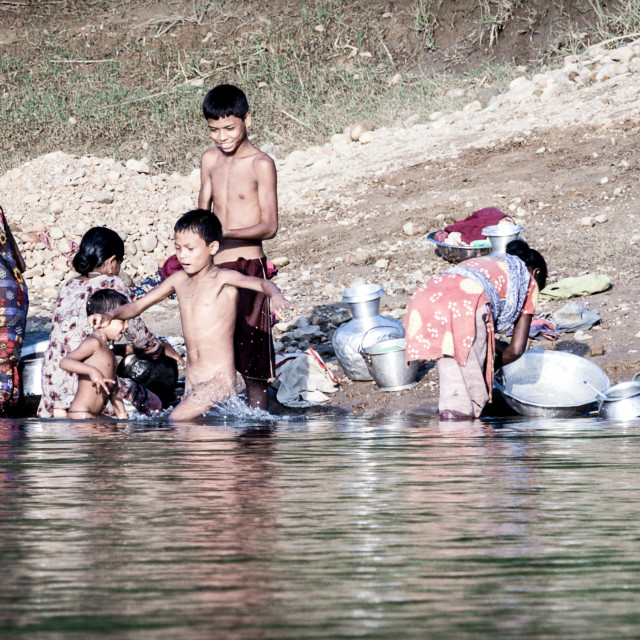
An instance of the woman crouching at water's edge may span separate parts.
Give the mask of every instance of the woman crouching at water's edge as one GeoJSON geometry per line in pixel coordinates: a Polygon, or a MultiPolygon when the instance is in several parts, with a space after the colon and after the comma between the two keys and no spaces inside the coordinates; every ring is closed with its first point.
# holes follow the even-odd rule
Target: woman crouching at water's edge
{"type": "Polygon", "coordinates": [[[408,362],[416,360],[437,360],[440,388],[439,409],[441,420],[466,420],[479,417],[484,407],[491,399],[494,370],[519,358],[526,349],[531,323],[537,303],[538,291],[546,286],[547,268],[544,257],[522,240],[514,240],[507,245],[506,252],[467,260],[428,281],[417,290],[407,306],[406,319],[406,356],[408,362]],[[511,343],[495,340],[495,334],[503,332],[514,326],[511,343]]]}
{"type": "MultiPolygon", "coordinates": [[[[53,311],[50,341],[44,356],[42,375],[42,396],[38,411],[38,417],[66,417],[66,412],[76,394],[77,376],[60,368],[60,361],[94,331],[89,325],[86,314],[86,301],[93,293],[101,289],[113,289],[125,295],[128,300],[132,300],[131,292],[119,275],[124,256],[124,244],[117,232],[105,227],[94,227],[84,234],[79,249],[73,260],[73,266],[80,275],[69,280],[62,286],[53,311]]],[[[169,357],[180,359],[172,347],[154,336],[139,317],[131,320],[124,336],[129,343],[153,357],[159,356],[163,352],[169,357]]],[[[151,414],[162,409],[162,403],[157,396],[132,380],[119,378],[118,383],[124,400],[129,402],[141,413],[151,414]]]]}

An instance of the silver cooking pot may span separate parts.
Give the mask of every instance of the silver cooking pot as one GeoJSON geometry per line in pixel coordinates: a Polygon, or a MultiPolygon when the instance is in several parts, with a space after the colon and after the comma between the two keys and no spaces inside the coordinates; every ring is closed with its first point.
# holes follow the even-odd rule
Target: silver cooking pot
{"type": "Polygon", "coordinates": [[[599,394],[598,417],[605,420],[629,420],[640,416],[640,374],[636,374],[632,381],[618,384],[610,388],[604,393],[599,394]]]}

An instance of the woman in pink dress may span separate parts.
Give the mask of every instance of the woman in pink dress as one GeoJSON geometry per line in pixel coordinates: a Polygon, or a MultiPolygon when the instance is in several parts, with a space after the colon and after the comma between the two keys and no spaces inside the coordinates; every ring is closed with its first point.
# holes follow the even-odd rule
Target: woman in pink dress
{"type": "MultiPolygon", "coordinates": [[[[83,236],[79,249],[73,260],[73,266],[80,275],[65,282],[61,288],[54,308],[49,345],[45,353],[42,372],[42,395],[38,410],[38,417],[66,417],[66,412],[76,393],[77,379],[75,374],[64,371],[59,365],[63,358],[93,332],[87,321],[86,310],[87,299],[97,290],[108,288],[122,293],[131,301],[133,297],[127,285],[118,275],[124,258],[124,244],[117,232],[105,227],[93,227],[83,236]]],[[[140,317],[130,321],[124,338],[133,346],[154,357],[164,353],[172,358],[180,359],[172,347],[152,334],[140,317]]],[[[151,414],[162,409],[162,403],[158,397],[130,379],[119,378],[118,383],[122,391],[123,398],[135,407],[140,413],[151,414]]],[[[108,414],[111,409],[110,402],[106,410],[108,414]]]]}
{"type": "Polygon", "coordinates": [[[406,362],[417,360],[437,360],[440,384],[439,413],[442,420],[466,420],[479,417],[484,407],[491,399],[494,369],[518,359],[526,349],[530,327],[537,303],[538,291],[546,286],[547,268],[544,257],[520,239],[509,243],[504,254],[494,254],[465,261],[428,281],[418,289],[408,304],[406,314],[406,362]],[[511,343],[495,340],[495,334],[504,332],[514,326],[511,343]]]}

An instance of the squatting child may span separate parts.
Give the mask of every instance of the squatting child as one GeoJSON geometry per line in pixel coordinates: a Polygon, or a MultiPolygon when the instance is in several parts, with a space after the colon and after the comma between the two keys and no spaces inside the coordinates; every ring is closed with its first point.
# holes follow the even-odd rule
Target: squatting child
{"type": "MultiPolygon", "coordinates": [[[[110,400],[117,417],[127,419],[128,415],[118,389],[116,376],[117,362],[109,344],[119,340],[128,327],[128,321],[114,318],[102,327],[97,328],[60,362],[61,369],[78,374],[78,385],[76,394],[67,412],[69,419],[85,419],[99,416],[105,408],[106,403],[110,400]]],[[[112,289],[101,289],[93,293],[86,302],[87,317],[96,314],[106,314],[129,302],[124,295],[112,289]]]]}
{"type": "MultiPolygon", "coordinates": [[[[263,279],[267,279],[267,264],[261,241],[275,237],[278,229],[278,213],[275,164],[269,156],[254,146],[248,138],[247,131],[251,124],[251,114],[246,96],[238,87],[222,83],[208,92],[203,103],[203,113],[208,125],[211,138],[216,146],[206,150],[201,157],[201,183],[198,206],[214,213],[219,219],[223,228],[223,240],[214,261],[218,267],[263,279]]],[[[250,406],[268,409],[268,380],[274,377],[275,366],[268,298],[262,291],[246,288],[239,291],[234,336],[235,360],[237,369],[244,379],[247,390],[247,401],[250,406]]]]}
{"type": "Polygon", "coordinates": [[[170,420],[187,421],[202,414],[234,393],[235,381],[235,365],[233,341],[239,290],[247,289],[261,293],[271,299],[275,313],[280,319],[284,319],[283,310],[287,308],[295,311],[295,307],[286,300],[276,285],[267,280],[244,275],[236,271],[221,268],[214,263],[213,257],[219,249],[222,233],[220,222],[216,216],[205,210],[193,210],[183,215],[174,226],[176,255],[182,268],[140,299],[120,307],[109,313],[89,318],[91,326],[103,326],[114,319],[130,319],[174,293],[177,295],[187,355],[185,393],[181,402],[170,414],[170,420]]]}

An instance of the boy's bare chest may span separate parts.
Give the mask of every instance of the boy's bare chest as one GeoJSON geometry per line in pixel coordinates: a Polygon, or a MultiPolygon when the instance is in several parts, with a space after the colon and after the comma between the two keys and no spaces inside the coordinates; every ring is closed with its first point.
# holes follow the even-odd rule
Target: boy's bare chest
{"type": "Polygon", "coordinates": [[[234,163],[219,163],[213,170],[211,174],[212,189],[214,200],[221,201],[234,202],[239,204],[253,200],[257,197],[257,178],[250,162],[239,161],[234,163]]]}

